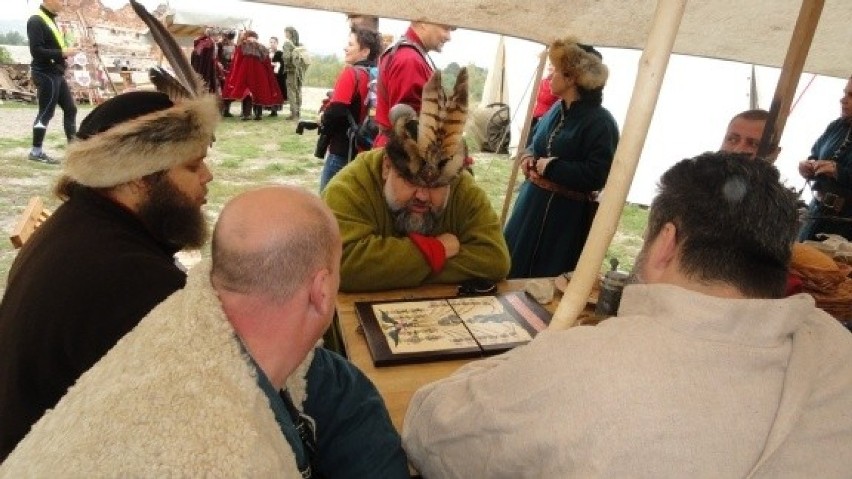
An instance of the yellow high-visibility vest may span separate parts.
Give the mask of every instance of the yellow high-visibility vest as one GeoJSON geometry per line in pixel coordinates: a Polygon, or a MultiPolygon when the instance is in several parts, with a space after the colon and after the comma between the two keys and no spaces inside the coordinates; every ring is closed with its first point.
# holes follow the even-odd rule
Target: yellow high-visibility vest
{"type": "Polygon", "coordinates": [[[54,20],[52,19],[40,8],[37,12],[37,15],[42,18],[45,23],[50,29],[54,37],[62,50],[67,48],[64,37],[59,30],[54,20]]]}

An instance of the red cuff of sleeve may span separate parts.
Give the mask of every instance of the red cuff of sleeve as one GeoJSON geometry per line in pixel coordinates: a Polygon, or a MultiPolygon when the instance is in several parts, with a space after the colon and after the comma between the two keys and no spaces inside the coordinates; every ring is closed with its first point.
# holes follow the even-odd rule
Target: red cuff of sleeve
{"type": "Polygon", "coordinates": [[[421,252],[435,274],[443,269],[446,259],[446,252],[444,246],[437,238],[416,233],[409,233],[409,237],[421,252]]]}

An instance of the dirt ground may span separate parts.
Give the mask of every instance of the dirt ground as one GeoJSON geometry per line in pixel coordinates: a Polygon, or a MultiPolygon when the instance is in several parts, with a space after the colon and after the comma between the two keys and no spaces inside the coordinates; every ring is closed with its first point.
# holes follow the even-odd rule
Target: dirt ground
{"type": "MultiPolygon", "coordinates": [[[[29,138],[32,131],[31,127],[35,111],[29,108],[9,108],[0,111],[0,138],[29,138]]],[[[305,87],[303,91],[303,116],[309,117],[315,114],[327,90],[322,88],[305,87]]],[[[50,125],[49,131],[61,131],[61,110],[58,109],[50,125]]],[[[91,110],[91,106],[81,105],[78,109],[78,124],[91,110]]],[[[238,110],[238,105],[233,105],[231,109],[235,114],[238,110]]],[[[285,114],[290,113],[286,104],[283,109],[285,114]]],[[[14,103],[12,100],[5,103],[14,103]]],[[[0,100],[0,105],[4,101],[0,100]]]]}
{"type": "MultiPolygon", "coordinates": [[[[27,137],[31,135],[33,118],[35,110],[28,108],[9,108],[3,110],[0,114],[0,138],[16,138],[27,137]]],[[[6,101],[6,103],[14,103],[11,101],[6,101]]]]}

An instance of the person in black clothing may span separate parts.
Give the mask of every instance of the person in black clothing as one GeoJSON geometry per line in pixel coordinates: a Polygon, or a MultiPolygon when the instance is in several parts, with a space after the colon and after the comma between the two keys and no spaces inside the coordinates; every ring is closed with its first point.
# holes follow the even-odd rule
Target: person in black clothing
{"type": "Polygon", "coordinates": [[[347,65],[340,74],[335,84],[333,92],[328,104],[324,108],[320,119],[323,132],[329,139],[328,151],[320,181],[320,191],[323,190],[328,181],[358,153],[350,142],[348,131],[352,123],[360,124],[368,113],[367,97],[370,79],[369,68],[375,68],[381,45],[381,37],[378,32],[360,27],[352,27],[344,58],[347,65]]]}
{"type": "Polygon", "coordinates": [[[204,82],[208,91],[212,94],[219,94],[221,86],[219,75],[218,61],[216,52],[217,46],[213,36],[213,29],[208,27],[204,29],[204,33],[193,41],[193,49],[190,56],[190,63],[192,67],[204,82]]]}
{"type": "Polygon", "coordinates": [[[799,235],[799,241],[819,239],[818,234],[834,234],[842,236],[848,240],[852,240],[852,76],[849,77],[840,100],[841,108],[841,116],[829,124],[823,134],[817,139],[808,158],[799,163],[799,174],[806,179],[814,195],[808,210],[808,216],[801,228],[799,235]]]}
{"type": "MultiPolygon", "coordinates": [[[[284,101],[287,102],[286,89],[286,80],[287,76],[284,66],[283,52],[278,48],[279,44],[279,39],[276,36],[270,37],[269,48],[272,55],[271,59],[274,69],[275,77],[284,101]]],[[[272,106],[270,116],[275,118],[281,108],[280,106],[272,106]]]]}
{"type": "Polygon", "coordinates": [[[66,58],[78,53],[78,49],[66,45],[63,35],[55,21],[56,17],[63,8],[63,0],[43,0],[38,12],[30,17],[27,23],[27,34],[32,61],[31,66],[32,78],[37,87],[38,105],[38,113],[34,121],[32,148],[28,156],[29,160],[50,164],[56,164],[60,162],[43,152],[43,142],[48,124],[52,118],[57,104],[63,109],[63,124],[66,137],[70,143],[76,133],[76,117],[77,109],[71,92],[64,75],[67,67],[66,58]]]}
{"type": "MultiPolygon", "coordinates": [[[[231,68],[234,54],[236,47],[235,42],[236,32],[232,31],[227,31],[222,33],[221,38],[217,43],[217,58],[219,66],[219,84],[223,89],[231,68]]],[[[223,117],[233,117],[229,110],[231,101],[223,99],[221,103],[223,117]]]]}
{"type": "Polygon", "coordinates": [[[119,95],[98,106],[84,119],[74,142],[69,147],[56,194],[64,201],[21,248],[10,269],[6,291],[0,303],[0,463],[46,410],[53,408],[69,387],[157,304],[185,285],[185,274],[173,257],[179,249],[200,247],[206,241],[207,229],[201,206],[205,203],[206,185],[213,178],[204,160],[220,115],[215,96],[207,94],[175,104],[162,92],[135,91],[119,95]]]}

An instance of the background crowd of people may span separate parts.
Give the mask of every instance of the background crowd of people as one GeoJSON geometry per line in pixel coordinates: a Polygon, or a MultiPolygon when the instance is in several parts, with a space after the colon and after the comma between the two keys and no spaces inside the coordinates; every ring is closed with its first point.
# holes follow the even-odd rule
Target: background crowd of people
{"type": "Polygon", "coordinates": [[[204,34],[194,40],[190,58],[192,66],[205,83],[209,91],[221,98],[222,112],[223,117],[231,117],[230,104],[238,100],[242,105],[240,115],[241,120],[261,120],[263,111],[268,110],[271,116],[277,116],[285,102],[290,106],[289,120],[299,120],[301,110],[301,93],[305,72],[310,63],[309,52],[299,41],[298,31],[293,27],[286,27],[284,41],[280,43],[278,37],[271,37],[267,46],[263,44],[254,30],[244,30],[239,33],[229,30],[206,28],[204,34]]]}

